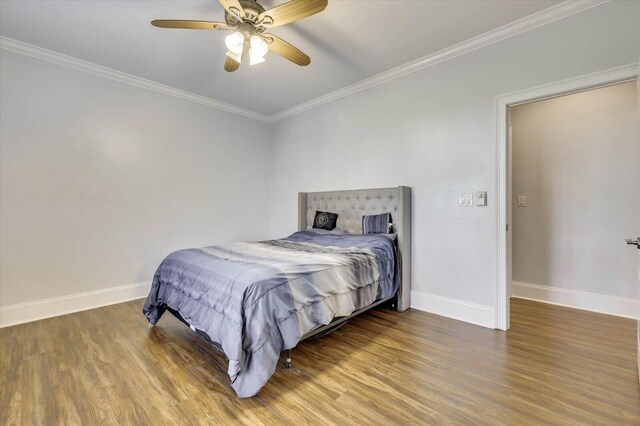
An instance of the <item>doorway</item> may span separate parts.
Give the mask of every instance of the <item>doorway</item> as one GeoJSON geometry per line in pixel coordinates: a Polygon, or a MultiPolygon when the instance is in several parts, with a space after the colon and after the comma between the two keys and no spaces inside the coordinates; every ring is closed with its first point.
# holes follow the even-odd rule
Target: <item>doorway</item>
{"type": "MultiPolygon", "coordinates": [[[[513,150],[509,146],[512,129],[509,125],[509,109],[515,107],[610,86],[636,81],[638,68],[636,64],[619,68],[521,92],[497,98],[498,148],[499,161],[498,198],[498,215],[499,219],[498,238],[498,280],[496,292],[496,328],[505,330],[509,329],[509,322],[511,287],[513,268],[512,258],[513,248],[513,210],[516,204],[511,195],[527,195],[525,194],[512,194],[512,179],[511,172],[513,150]]],[[[528,201],[521,199],[521,204],[528,201]]],[[[627,232],[633,232],[632,228],[627,232]]]]}
{"type": "Polygon", "coordinates": [[[636,253],[625,245],[624,240],[638,228],[640,215],[638,191],[640,187],[637,166],[638,141],[636,84],[634,80],[549,99],[509,107],[509,118],[511,130],[512,256],[511,296],[629,318],[636,318],[636,253]]]}

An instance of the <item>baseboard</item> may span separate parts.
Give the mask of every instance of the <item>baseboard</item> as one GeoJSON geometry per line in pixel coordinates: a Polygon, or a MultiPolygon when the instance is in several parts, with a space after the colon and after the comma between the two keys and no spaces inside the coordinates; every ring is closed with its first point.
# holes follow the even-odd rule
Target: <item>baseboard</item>
{"type": "Polygon", "coordinates": [[[531,300],[563,306],[622,317],[637,319],[640,306],[637,300],[567,289],[513,281],[511,287],[512,297],[531,300]]]}
{"type": "Polygon", "coordinates": [[[411,291],[411,308],[420,310],[439,315],[470,323],[489,328],[495,328],[495,309],[490,306],[481,305],[434,295],[428,293],[417,291],[411,291]]]}
{"type": "Polygon", "coordinates": [[[144,282],[93,291],[17,304],[0,307],[0,328],[86,310],[146,297],[150,288],[150,282],[144,282]]]}

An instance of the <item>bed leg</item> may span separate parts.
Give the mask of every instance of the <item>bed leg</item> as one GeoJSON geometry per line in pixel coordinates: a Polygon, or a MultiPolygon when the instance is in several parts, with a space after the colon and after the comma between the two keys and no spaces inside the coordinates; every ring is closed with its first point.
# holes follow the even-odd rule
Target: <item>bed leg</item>
{"type": "Polygon", "coordinates": [[[284,364],[285,369],[291,369],[293,368],[292,364],[291,353],[291,349],[290,349],[286,351],[286,355],[285,366],[284,364]]]}
{"type": "Polygon", "coordinates": [[[396,293],[392,299],[390,300],[391,302],[389,305],[389,309],[396,311],[397,310],[398,300],[399,296],[397,292],[396,293]]]}

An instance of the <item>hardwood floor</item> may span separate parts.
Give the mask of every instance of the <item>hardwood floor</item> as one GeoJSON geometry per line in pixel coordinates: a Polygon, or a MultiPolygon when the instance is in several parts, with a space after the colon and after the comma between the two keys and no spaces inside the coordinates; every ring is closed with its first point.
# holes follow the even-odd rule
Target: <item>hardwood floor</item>
{"type": "Polygon", "coordinates": [[[150,329],[141,313],[141,300],[17,326],[0,329],[0,424],[84,425],[105,424],[347,424],[640,424],[640,394],[636,370],[635,321],[516,299],[512,303],[512,328],[507,334],[413,310],[402,313],[380,310],[358,317],[331,335],[300,344],[293,352],[294,370],[284,370],[281,366],[256,398],[238,399],[229,386],[225,359],[200,338],[167,313],[156,328],[150,329]]]}

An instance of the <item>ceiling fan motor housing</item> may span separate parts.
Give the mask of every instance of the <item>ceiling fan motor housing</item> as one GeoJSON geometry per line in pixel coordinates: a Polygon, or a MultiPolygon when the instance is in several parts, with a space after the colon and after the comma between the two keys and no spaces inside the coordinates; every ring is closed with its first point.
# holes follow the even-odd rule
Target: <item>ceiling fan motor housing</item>
{"type": "Polygon", "coordinates": [[[243,20],[239,19],[238,17],[227,11],[225,14],[225,20],[229,26],[236,26],[240,24],[244,21],[256,22],[258,20],[258,16],[266,10],[256,1],[254,0],[238,0],[244,11],[245,16],[243,20]]]}

